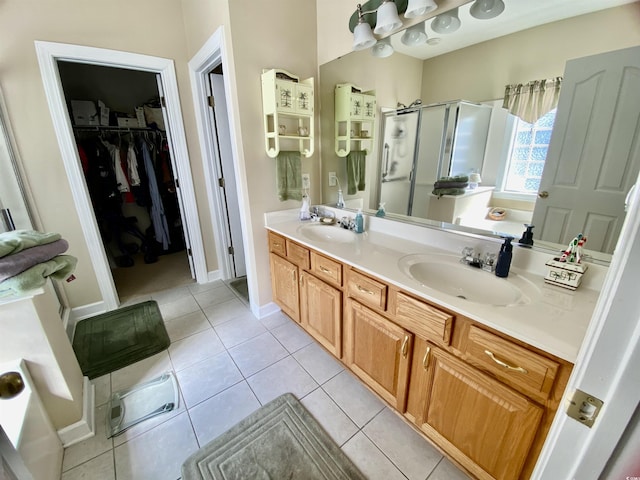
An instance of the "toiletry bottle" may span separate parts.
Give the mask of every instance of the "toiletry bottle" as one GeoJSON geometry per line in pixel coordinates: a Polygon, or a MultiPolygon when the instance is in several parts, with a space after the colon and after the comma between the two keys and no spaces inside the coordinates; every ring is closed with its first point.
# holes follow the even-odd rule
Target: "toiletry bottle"
{"type": "Polygon", "coordinates": [[[513,238],[511,237],[505,237],[504,242],[501,247],[496,264],[495,271],[495,275],[499,277],[507,277],[509,273],[510,266],[512,257],[512,246],[511,242],[513,238]]]}
{"type": "Polygon", "coordinates": [[[307,194],[303,196],[303,201],[302,206],[300,210],[300,217],[299,215],[300,220],[308,220],[311,218],[309,202],[309,198],[307,194]]]}
{"type": "Polygon", "coordinates": [[[385,202],[381,202],[377,211],[376,214],[377,217],[384,217],[386,213],[385,210],[384,205],[385,207],[385,202]]]}
{"type": "Polygon", "coordinates": [[[355,217],[355,233],[363,233],[364,231],[364,220],[361,209],[358,209],[358,210],[355,217]]]}
{"type": "Polygon", "coordinates": [[[526,226],[526,231],[522,233],[522,238],[520,238],[519,243],[525,246],[530,246],[534,244],[533,237],[532,229],[534,228],[534,225],[528,224],[524,224],[525,228],[526,226]]]}
{"type": "Polygon", "coordinates": [[[344,208],[345,206],[343,195],[343,193],[341,189],[339,189],[338,192],[338,199],[336,205],[337,208],[344,208]]]}

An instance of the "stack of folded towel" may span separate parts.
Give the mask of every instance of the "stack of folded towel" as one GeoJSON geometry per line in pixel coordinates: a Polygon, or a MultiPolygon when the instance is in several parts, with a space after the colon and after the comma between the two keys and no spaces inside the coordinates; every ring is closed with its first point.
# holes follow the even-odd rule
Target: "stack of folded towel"
{"type": "Polygon", "coordinates": [[[19,295],[40,287],[44,285],[48,276],[58,279],[67,279],[76,268],[77,260],[74,256],[62,255],[68,248],[68,242],[55,233],[44,233],[27,230],[18,230],[0,234],[0,297],[19,295]]]}
{"type": "Polygon", "coordinates": [[[442,177],[437,181],[435,182],[432,194],[437,195],[439,198],[443,195],[459,195],[464,194],[468,185],[468,181],[469,179],[467,175],[457,175],[459,176],[446,177],[442,177]]]}

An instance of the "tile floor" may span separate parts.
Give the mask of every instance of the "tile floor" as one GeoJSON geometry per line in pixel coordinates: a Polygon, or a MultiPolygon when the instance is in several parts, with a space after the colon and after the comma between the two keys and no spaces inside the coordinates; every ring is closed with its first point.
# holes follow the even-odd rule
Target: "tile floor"
{"type": "Polygon", "coordinates": [[[375,396],[296,324],[281,312],[258,321],[241,300],[222,281],[203,285],[192,284],[138,298],[127,303],[152,299],[158,301],[172,343],[168,350],[112,373],[93,380],[96,390],[96,436],[65,449],[62,480],[90,479],[95,480],[175,480],[179,478],[181,465],[188,456],[261,406],[285,392],[293,392],[369,479],[463,480],[468,478],[375,396]],[[181,399],[179,408],[139,424],[113,439],[107,439],[105,433],[106,403],[111,393],[156,377],[168,370],[174,370],[180,387],[181,399]]]}

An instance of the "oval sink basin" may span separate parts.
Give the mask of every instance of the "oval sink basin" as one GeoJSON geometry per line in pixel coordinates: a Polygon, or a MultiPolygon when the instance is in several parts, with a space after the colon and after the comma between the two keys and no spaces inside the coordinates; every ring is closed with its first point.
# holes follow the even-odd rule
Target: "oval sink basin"
{"type": "Polygon", "coordinates": [[[354,232],[341,228],[335,225],[325,225],[317,223],[313,223],[309,224],[304,224],[297,228],[302,236],[306,237],[307,239],[319,242],[335,243],[350,243],[355,242],[356,236],[354,232]]]}
{"type": "Polygon", "coordinates": [[[496,277],[494,274],[459,262],[459,257],[445,254],[412,254],[399,259],[398,265],[404,274],[417,281],[424,286],[438,291],[473,303],[500,306],[526,305],[532,302],[540,293],[537,287],[531,282],[512,270],[507,278],[496,277]]]}

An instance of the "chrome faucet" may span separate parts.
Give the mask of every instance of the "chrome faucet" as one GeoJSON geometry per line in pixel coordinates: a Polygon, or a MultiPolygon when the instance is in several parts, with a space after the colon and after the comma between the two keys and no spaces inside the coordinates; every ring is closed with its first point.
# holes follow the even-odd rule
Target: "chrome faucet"
{"type": "Polygon", "coordinates": [[[462,257],[460,262],[476,268],[480,268],[485,271],[490,272],[494,272],[497,255],[496,253],[487,252],[483,255],[476,253],[472,247],[465,247],[462,251],[462,257]]]}

